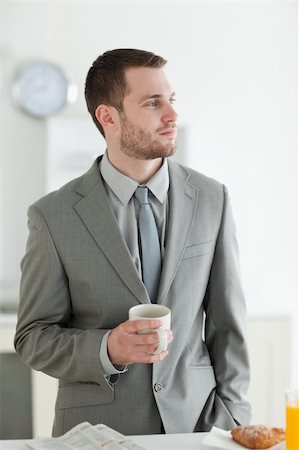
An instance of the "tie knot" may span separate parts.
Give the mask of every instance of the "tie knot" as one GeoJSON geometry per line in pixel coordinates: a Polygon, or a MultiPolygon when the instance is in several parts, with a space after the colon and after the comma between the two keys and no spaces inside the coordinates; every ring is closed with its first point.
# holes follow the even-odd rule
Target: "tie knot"
{"type": "Polygon", "coordinates": [[[148,204],[148,188],[146,187],[138,186],[135,192],[135,196],[140,204],[148,204]]]}

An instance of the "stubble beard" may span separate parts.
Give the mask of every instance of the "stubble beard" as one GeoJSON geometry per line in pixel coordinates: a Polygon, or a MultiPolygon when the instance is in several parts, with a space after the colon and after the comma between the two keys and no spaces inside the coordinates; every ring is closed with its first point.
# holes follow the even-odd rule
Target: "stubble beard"
{"type": "Polygon", "coordinates": [[[121,132],[120,145],[122,152],[135,159],[146,160],[152,160],[152,159],[168,157],[174,154],[176,149],[175,141],[163,144],[157,140],[153,139],[151,133],[138,126],[136,126],[129,122],[127,118],[123,118],[121,122],[122,128],[121,132]]]}

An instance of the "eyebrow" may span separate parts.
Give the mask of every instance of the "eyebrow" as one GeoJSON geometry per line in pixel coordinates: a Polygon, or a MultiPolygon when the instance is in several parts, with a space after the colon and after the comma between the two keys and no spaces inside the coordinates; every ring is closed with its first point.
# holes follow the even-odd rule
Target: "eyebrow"
{"type": "MultiPolygon", "coordinates": [[[[141,98],[139,103],[142,103],[147,100],[152,99],[159,99],[165,97],[167,97],[160,94],[154,94],[152,95],[146,95],[141,98]]],[[[169,97],[170,98],[175,96],[175,92],[172,92],[169,97]]]]}

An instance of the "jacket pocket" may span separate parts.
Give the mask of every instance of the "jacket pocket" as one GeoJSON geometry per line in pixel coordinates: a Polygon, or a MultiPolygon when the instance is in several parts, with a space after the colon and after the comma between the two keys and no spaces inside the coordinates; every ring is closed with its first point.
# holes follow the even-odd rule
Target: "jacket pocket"
{"type": "Polygon", "coordinates": [[[192,258],[203,255],[208,253],[212,251],[213,245],[213,241],[211,240],[207,242],[186,247],[183,256],[183,260],[185,259],[192,258]]]}
{"type": "Polygon", "coordinates": [[[114,392],[112,387],[107,383],[107,385],[101,385],[94,383],[84,383],[79,382],[75,383],[64,384],[59,387],[58,392],[56,404],[56,409],[73,408],[83,406],[87,406],[92,405],[109,403],[113,401],[114,397],[114,392]]]}
{"type": "Polygon", "coordinates": [[[190,366],[191,369],[201,369],[211,371],[213,371],[214,374],[214,371],[213,367],[210,363],[204,364],[206,363],[191,363],[190,366]]]}

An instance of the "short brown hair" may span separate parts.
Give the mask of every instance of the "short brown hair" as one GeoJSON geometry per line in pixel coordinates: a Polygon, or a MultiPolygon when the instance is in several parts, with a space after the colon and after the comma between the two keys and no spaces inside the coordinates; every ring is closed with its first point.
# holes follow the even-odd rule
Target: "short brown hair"
{"type": "Polygon", "coordinates": [[[159,68],[164,66],[167,62],[165,59],[151,52],[135,49],[117,49],[108,51],[98,57],[94,62],[88,72],[85,85],[85,97],[88,110],[92,117],[95,124],[105,138],[104,131],[101,125],[95,115],[96,108],[101,104],[106,104],[114,107],[121,112],[123,111],[123,99],[126,92],[126,87],[125,70],[131,67],[146,67],[159,68]]]}

